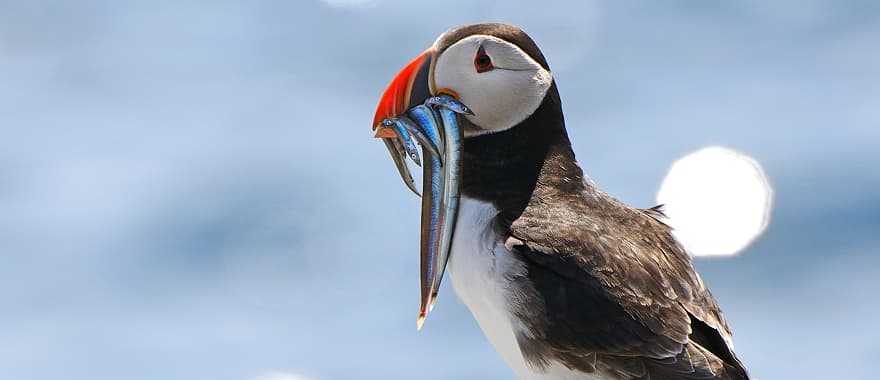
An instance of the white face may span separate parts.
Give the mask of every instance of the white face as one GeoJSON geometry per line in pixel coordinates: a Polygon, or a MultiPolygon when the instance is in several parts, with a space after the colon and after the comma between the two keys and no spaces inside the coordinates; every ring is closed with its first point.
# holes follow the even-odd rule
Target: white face
{"type": "Polygon", "coordinates": [[[474,116],[466,116],[470,122],[483,130],[479,132],[466,132],[466,136],[498,132],[511,128],[529,117],[540,105],[552,82],[552,74],[515,45],[496,37],[485,35],[472,35],[453,44],[440,54],[433,69],[432,93],[436,94],[438,90],[448,89],[458,95],[461,101],[473,110],[474,116]]]}

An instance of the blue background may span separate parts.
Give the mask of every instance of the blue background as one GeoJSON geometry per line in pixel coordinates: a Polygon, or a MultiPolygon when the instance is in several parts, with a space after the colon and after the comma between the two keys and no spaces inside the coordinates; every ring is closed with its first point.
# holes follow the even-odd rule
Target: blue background
{"type": "Polygon", "coordinates": [[[748,153],[762,163],[776,190],[774,217],[765,236],[738,258],[697,260],[698,267],[734,326],[736,349],[758,379],[869,379],[880,359],[878,252],[880,221],[880,5],[870,1],[609,2],[485,1],[376,1],[345,6],[346,1],[156,1],[0,1],[0,379],[251,379],[269,370],[289,371],[310,379],[464,379],[513,378],[448,287],[422,333],[417,332],[418,202],[401,184],[382,144],[370,138],[370,123],[380,92],[401,66],[451,26],[488,19],[518,23],[538,41],[554,70],[578,158],[588,173],[606,190],[634,206],[649,207],[668,166],[684,154],[715,143],[748,153]]]}

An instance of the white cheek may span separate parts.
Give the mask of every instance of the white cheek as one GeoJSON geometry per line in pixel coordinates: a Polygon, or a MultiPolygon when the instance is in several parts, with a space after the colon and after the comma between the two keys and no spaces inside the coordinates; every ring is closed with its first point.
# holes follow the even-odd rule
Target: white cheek
{"type": "MultiPolygon", "coordinates": [[[[434,90],[449,89],[460,95],[460,100],[471,108],[476,115],[468,116],[469,121],[487,133],[497,132],[508,129],[518,124],[534,113],[543,101],[545,95],[552,83],[552,74],[516,48],[505,42],[500,45],[487,45],[498,60],[498,68],[487,72],[477,73],[473,61],[473,56],[481,42],[490,37],[471,36],[465,39],[447,49],[438,59],[434,73],[434,90]],[[515,71],[502,67],[517,67],[515,71]],[[517,50],[502,50],[506,47],[517,50]]],[[[467,135],[481,134],[479,131],[467,135]]]]}
{"type": "Polygon", "coordinates": [[[534,113],[543,101],[544,97],[552,82],[552,78],[547,71],[542,69],[537,71],[521,71],[499,70],[478,74],[465,76],[470,80],[460,83],[462,90],[458,92],[462,101],[474,110],[475,115],[467,118],[473,123],[489,133],[508,129],[518,124],[534,113]]]}

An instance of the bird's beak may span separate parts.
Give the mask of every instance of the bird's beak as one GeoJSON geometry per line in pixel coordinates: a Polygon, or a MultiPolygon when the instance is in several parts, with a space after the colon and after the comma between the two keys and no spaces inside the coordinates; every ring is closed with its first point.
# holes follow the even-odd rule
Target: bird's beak
{"type": "Polygon", "coordinates": [[[471,111],[448,94],[431,98],[431,66],[435,56],[433,49],[429,49],[407,64],[391,82],[380,100],[373,122],[375,137],[383,139],[405,183],[418,195],[405,162],[407,156],[414,159],[413,149],[407,149],[411,135],[421,144],[424,158],[421,162],[423,173],[420,248],[420,305],[417,326],[420,329],[437,296],[451,248],[452,238],[455,229],[460,195],[461,160],[463,135],[458,125],[457,115],[471,111]],[[430,106],[423,104],[429,99],[430,106]]]}
{"type": "Polygon", "coordinates": [[[382,121],[402,114],[409,109],[424,102],[430,95],[430,72],[435,52],[434,48],[430,48],[419,55],[411,61],[395,76],[386,89],[378,105],[373,121],[374,138],[393,138],[397,137],[392,128],[382,125],[382,121]]]}

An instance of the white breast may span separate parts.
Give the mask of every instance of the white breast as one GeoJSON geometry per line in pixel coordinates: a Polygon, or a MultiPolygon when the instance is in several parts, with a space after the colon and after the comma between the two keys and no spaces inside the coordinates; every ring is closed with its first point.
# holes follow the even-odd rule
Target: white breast
{"type": "Polygon", "coordinates": [[[552,365],[544,371],[533,370],[524,360],[515,337],[515,328],[507,308],[506,294],[507,284],[511,274],[525,271],[524,266],[505,248],[503,238],[492,230],[492,222],[498,211],[489,203],[462,197],[459,212],[448,269],[456,293],[460,299],[470,310],[490,342],[519,378],[525,380],[586,380],[598,378],[579,372],[573,372],[561,365],[552,365]]]}

